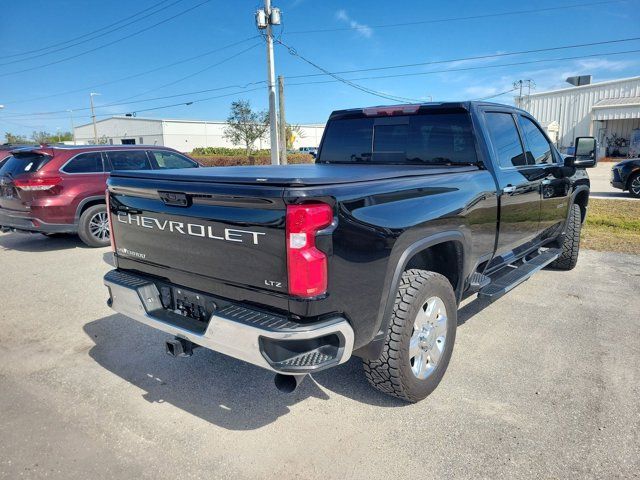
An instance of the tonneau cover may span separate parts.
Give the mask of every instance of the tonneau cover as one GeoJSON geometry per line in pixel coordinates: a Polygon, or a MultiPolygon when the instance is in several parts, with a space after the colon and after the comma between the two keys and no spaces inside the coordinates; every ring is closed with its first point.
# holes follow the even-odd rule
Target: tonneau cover
{"type": "Polygon", "coordinates": [[[147,178],[161,180],[175,180],[191,182],[230,183],[237,184],[263,184],[283,186],[310,186],[372,181],[413,176],[431,175],[464,171],[477,170],[478,166],[442,166],[353,164],[348,165],[330,164],[310,164],[306,165],[266,166],[218,167],[172,170],[118,171],[111,172],[111,176],[126,178],[147,178]]]}

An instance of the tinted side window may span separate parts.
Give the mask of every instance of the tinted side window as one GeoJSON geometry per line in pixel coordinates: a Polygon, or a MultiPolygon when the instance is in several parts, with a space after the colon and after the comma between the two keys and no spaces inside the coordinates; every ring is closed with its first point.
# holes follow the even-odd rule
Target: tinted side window
{"type": "Polygon", "coordinates": [[[197,166],[194,162],[187,158],[174,152],[154,150],[152,152],[154,163],[154,168],[161,169],[193,168],[197,166]]]}
{"type": "Polygon", "coordinates": [[[488,112],[486,118],[489,134],[497,156],[500,166],[505,168],[526,165],[527,163],[515,123],[512,115],[508,113],[488,112]]]}
{"type": "Polygon", "coordinates": [[[62,171],[66,173],[98,173],[103,172],[103,167],[101,153],[97,152],[91,152],[89,153],[79,154],[63,167],[62,171]]]}
{"type": "Polygon", "coordinates": [[[128,151],[108,151],[107,155],[113,170],[147,170],[151,168],[146,152],[142,150],[132,150],[128,151]]]}
{"type": "Polygon", "coordinates": [[[536,125],[528,118],[520,116],[518,117],[521,130],[526,140],[528,150],[527,153],[530,163],[543,164],[547,164],[554,163],[550,145],[544,135],[536,125]]]}

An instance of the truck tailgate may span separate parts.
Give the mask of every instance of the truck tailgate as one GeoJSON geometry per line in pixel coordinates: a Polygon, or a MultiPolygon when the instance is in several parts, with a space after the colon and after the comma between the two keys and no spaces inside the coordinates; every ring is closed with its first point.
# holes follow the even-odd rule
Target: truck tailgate
{"type": "Polygon", "coordinates": [[[241,185],[223,184],[150,178],[128,178],[113,176],[109,180],[110,210],[116,254],[119,259],[127,259],[127,265],[135,264],[135,270],[145,273],[157,273],[159,269],[203,277],[226,284],[287,293],[287,283],[285,229],[285,207],[282,188],[268,185],[241,185]]]}

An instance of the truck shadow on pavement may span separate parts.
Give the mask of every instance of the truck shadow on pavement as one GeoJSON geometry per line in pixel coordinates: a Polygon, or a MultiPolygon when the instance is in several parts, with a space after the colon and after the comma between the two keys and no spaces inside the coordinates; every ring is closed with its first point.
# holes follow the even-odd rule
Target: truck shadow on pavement
{"type": "Polygon", "coordinates": [[[360,360],[355,357],[343,365],[307,377],[293,394],[280,393],[274,386],[272,373],[260,368],[203,348],[196,349],[192,357],[176,359],[164,354],[164,343],[170,336],[118,314],[87,323],[83,328],[95,344],[89,351],[89,356],[104,368],[144,391],[143,397],[150,403],[167,403],[214,424],[230,430],[253,430],[267,425],[290,412],[290,407],[310,397],[326,400],[330,398],[322,388],[357,401],[383,407],[400,407],[408,404],[375,391],[365,379],[360,360]]]}
{"type": "MultiPolygon", "coordinates": [[[[209,422],[230,430],[253,430],[267,425],[290,412],[290,407],[310,397],[326,400],[331,399],[324,389],[356,401],[384,408],[401,407],[409,404],[378,392],[369,385],[363,373],[360,359],[354,358],[340,366],[308,376],[293,394],[280,393],[274,386],[272,373],[260,368],[203,348],[196,349],[192,357],[177,360],[165,354],[164,343],[170,336],[118,314],[114,314],[85,324],[84,331],[95,344],[88,353],[101,366],[144,391],[143,397],[150,403],[167,403],[209,422]]],[[[467,304],[459,310],[458,325],[462,325],[489,304],[476,301],[467,304]]]]}
{"type": "Polygon", "coordinates": [[[12,250],[26,252],[43,252],[63,250],[78,248],[88,248],[76,235],[63,235],[52,237],[47,237],[38,233],[15,233],[0,234],[0,250],[12,250]]]}

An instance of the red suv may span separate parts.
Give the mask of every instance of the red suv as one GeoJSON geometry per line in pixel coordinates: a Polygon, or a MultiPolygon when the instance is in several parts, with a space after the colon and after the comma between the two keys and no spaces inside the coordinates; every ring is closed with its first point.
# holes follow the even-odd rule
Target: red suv
{"type": "Polygon", "coordinates": [[[198,163],[186,156],[170,148],[151,146],[105,146],[36,147],[14,150],[0,167],[0,231],[13,231],[38,232],[48,235],[63,233],[77,233],[84,243],[92,247],[109,246],[110,240],[105,200],[106,181],[111,170],[133,170],[190,168],[199,167],[198,163]]]}

